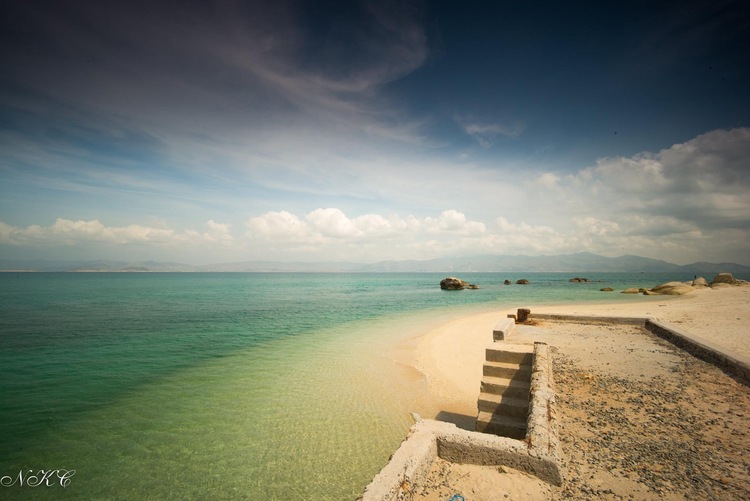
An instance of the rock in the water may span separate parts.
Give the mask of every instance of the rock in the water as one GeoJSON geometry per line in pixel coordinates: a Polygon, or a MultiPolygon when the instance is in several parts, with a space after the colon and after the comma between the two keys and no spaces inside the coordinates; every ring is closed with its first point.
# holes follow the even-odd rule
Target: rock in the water
{"type": "Polygon", "coordinates": [[[465,288],[474,289],[478,289],[479,287],[475,285],[462,280],[455,277],[448,277],[441,280],[440,285],[441,289],[446,290],[461,290],[465,288]]]}
{"type": "Polygon", "coordinates": [[[600,289],[600,291],[610,292],[615,290],[614,289],[610,287],[605,287],[600,289]]]}
{"type": "Polygon", "coordinates": [[[653,288],[651,291],[658,294],[673,295],[681,295],[686,294],[693,291],[694,289],[692,286],[682,282],[670,282],[661,284],[653,288]]]}
{"type": "Polygon", "coordinates": [[[636,294],[643,291],[636,288],[628,288],[624,290],[623,289],[622,293],[629,294],[636,294]]]}
{"type": "Polygon", "coordinates": [[[516,284],[529,284],[529,280],[527,279],[520,279],[516,281],[516,284]]]}
{"type": "Polygon", "coordinates": [[[504,285],[510,285],[513,283],[509,280],[508,279],[504,280],[504,285]]]}
{"type": "Polygon", "coordinates": [[[574,278],[569,279],[569,282],[578,283],[583,283],[591,281],[587,278],[576,277],[574,278]]]}
{"type": "Polygon", "coordinates": [[[441,289],[446,290],[462,290],[465,286],[465,282],[455,277],[448,277],[441,280],[440,285],[441,289]]]}
{"type": "Polygon", "coordinates": [[[517,309],[517,322],[525,322],[528,318],[531,312],[531,310],[526,308],[521,308],[517,309]]]}

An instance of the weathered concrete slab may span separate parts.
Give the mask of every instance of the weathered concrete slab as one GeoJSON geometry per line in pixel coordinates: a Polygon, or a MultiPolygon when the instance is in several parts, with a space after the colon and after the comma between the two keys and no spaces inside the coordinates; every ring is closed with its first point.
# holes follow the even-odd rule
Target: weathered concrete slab
{"type": "Polygon", "coordinates": [[[738,377],[745,384],[750,386],[750,359],[739,354],[731,352],[725,348],[717,345],[694,334],[683,332],[674,327],[654,319],[648,319],[645,326],[649,331],[702,359],[738,377]]]}
{"type": "Polygon", "coordinates": [[[489,466],[506,466],[526,472],[555,485],[562,485],[562,479],[557,460],[541,450],[528,446],[525,441],[459,429],[454,424],[430,420],[421,420],[412,427],[408,436],[388,463],[366,488],[360,499],[364,501],[390,501],[402,498],[407,495],[409,486],[423,480],[437,457],[451,462],[489,466]]]}
{"type": "Polygon", "coordinates": [[[529,344],[501,343],[503,344],[493,345],[485,349],[485,360],[492,362],[515,363],[525,365],[531,365],[533,356],[534,346],[529,344]]]}
{"type": "Polygon", "coordinates": [[[494,327],[493,332],[493,341],[503,341],[507,339],[510,335],[512,331],[515,326],[515,320],[512,318],[504,318],[494,327]]]}
{"type": "Polygon", "coordinates": [[[523,380],[528,381],[530,377],[531,366],[526,364],[520,366],[515,363],[509,363],[486,361],[483,366],[483,376],[488,376],[492,377],[505,378],[516,380],[523,380]]]}
{"type": "Polygon", "coordinates": [[[387,465],[378,473],[367,487],[360,498],[364,501],[388,501],[401,499],[404,493],[404,487],[422,480],[427,474],[438,455],[438,449],[435,431],[428,420],[421,420],[412,426],[409,433],[398,449],[393,455],[387,465]]]}
{"type": "Polygon", "coordinates": [[[531,318],[543,320],[600,323],[613,323],[641,325],[654,334],[667,340],[679,347],[708,362],[713,364],[734,375],[745,384],[750,386],[750,359],[700,337],[694,334],[684,332],[675,327],[655,319],[643,317],[619,317],[532,313],[531,318]]]}
{"type": "Polygon", "coordinates": [[[556,409],[551,357],[549,353],[549,347],[544,343],[535,343],[531,380],[531,397],[528,415],[528,427],[527,440],[532,448],[543,451],[547,455],[559,462],[560,456],[556,409]]]}
{"type": "Polygon", "coordinates": [[[629,317],[607,316],[581,315],[552,314],[540,313],[533,313],[529,316],[533,319],[542,320],[562,321],[596,323],[613,323],[639,325],[643,326],[648,319],[645,317],[629,317]]]}

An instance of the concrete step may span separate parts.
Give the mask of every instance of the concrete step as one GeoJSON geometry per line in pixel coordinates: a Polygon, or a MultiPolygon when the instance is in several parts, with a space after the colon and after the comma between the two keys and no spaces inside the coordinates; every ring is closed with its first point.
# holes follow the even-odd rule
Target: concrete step
{"type": "Polygon", "coordinates": [[[484,376],[481,382],[481,386],[480,391],[484,393],[491,393],[508,397],[529,398],[530,392],[530,382],[520,379],[513,379],[500,377],[484,376]]]}
{"type": "Polygon", "coordinates": [[[515,363],[520,364],[531,365],[533,360],[533,345],[527,345],[507,343],[501,343],[500,346],[487,348],[485,360],[494,362],[515,363]]]}
{"type": "Polygon", "coordinates": [[[518,380],[531,381],[531,365],[520,365],[516,363],[508,363],[502,362],[486,361],[483,366],[483,376],[488,376],[492,377],[505,378],[513,380],[518,380]]]}
{"type": "Polygon", "coordinates": [[[500,321],[493,329],[493,341],[504,341],[509,337],[515,326],[515,322],[514,318],[505,318],[500,321]]]}
{"type": "Polygon", "coordinates": [[[516,398],[488,393],[480,393],[478,401],[478,408],[479,412],[487,412],[526,419],[528,415],[529,405],[529,398],[516,398]]]}
{"type": "Polygon", "coordinates": [[[511,438],[522,440],[525,438],[527,430],[527,424],[525,419],[514,417],[498,415],[488,412],[479,412],[476,423],[476,431],[486,433],[490,433],[511,438]]]}

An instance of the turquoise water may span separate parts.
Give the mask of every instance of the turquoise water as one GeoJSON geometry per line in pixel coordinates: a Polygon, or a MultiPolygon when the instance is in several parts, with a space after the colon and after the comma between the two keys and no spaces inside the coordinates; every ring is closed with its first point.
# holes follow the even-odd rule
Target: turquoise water
{"type": "Polygon", "coordinates": [[[0,278],[0,430],[0,476],[6,476],[0,495],[3,499],[354,499],[399,445],[412,421],[409,414],[425,385],[389,359],[387,347],[438,322],[473,311],[504,310],[530,305],[611,300],[632,301],[633,296],[599,292],[600,287],[651,286],[681,277],[651,274],[588,274],[597,283],[569,284],[570,274],[460,274],[461,278],[482,286],[481,290],[441,291],[439,274],[218,274],[1,273],[0,278]],[[76,470],[67,486],[20,486],[19,472],[59,469],[76,470]],[[528,286],[502,286],[505,279],[529,278],[528,286]]]}

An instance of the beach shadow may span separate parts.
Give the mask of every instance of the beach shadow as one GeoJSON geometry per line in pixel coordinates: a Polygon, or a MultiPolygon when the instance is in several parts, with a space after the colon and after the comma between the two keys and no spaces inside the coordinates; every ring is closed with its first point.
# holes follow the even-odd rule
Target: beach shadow
{"type": "Polygon", "coordinates": [[[435,416],[435,420],[455,424],[458,428],[470,431],[475,431],[476,421],[476,416],[469,416],[447,411],[441,411],[435,416]]]}

